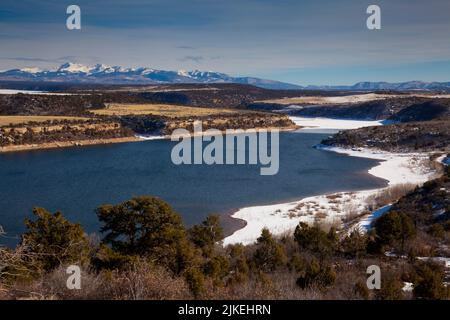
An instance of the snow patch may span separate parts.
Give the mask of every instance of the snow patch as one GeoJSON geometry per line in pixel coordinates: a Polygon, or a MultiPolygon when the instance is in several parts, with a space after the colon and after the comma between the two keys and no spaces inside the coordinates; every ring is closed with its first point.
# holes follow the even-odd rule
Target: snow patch
{"type": "Polygon", "coordinates": [[[412,282],[404,282],[404,287],[403,285],[402,291],[407,292],[412,292],[414,288],[414,286],[412,282]]]}
{"type": "Polygon", "coordinates": [[[320,129],[331,130],[358,129],[359,128],[373,126],[379,126],[384,124],[383,120],[378,120],[374,121],[370,120],[350,120],[336,119],[324,118],[296,117],[289,117],[297,126],[303,127],[298,131],[304,131],[320,129]]]}
{"type": "Polygon", "coordinates": [[[142,140],[157,140],[166,139],[166,136],[154,135],[136,135],[134,136],[142,140]]]}
{"type": "Polygon", "coordinates": [[[42,72],[42,70],[36,67],[31,67],[27,68],[24,68],[20,69],[20,71],[29,73],[33,74],[37,73],[42,72]]]}
{"type": "Polygon", "coordinates": [[[68,62],[70,63],[66,63],[60,66],[57,71],[60,72],[79,73],[88,73],[90,72],[92,68],[91,67],[80,64],[72,63],[68,62]]]}
{"type": "Polygon", "coordinates": [[[349,233],[355,230],[359,231],[360,232],[367,232],[371,230],[373,222],[384,214],[389,211],[392,206],[393,205],[386,205],[374,211],[368,215],[362,218],[360,221],[350,228],[349,233]]]}

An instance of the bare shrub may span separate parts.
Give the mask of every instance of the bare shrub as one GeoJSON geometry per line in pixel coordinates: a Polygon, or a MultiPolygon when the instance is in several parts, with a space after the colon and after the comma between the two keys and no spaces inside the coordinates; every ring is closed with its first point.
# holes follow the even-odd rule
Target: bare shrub
{"type": "Polygon", "coordinates": [[[111,276],[111,281],[106,283],[106,289],[110,291],[113,299],[131,299],[135,300],[150,299],[158,300],[165,299],[187,299],[192,296],[184,279],[174,277],[168,273],[165,269],[153,266],[147,263],[137,263],[125,272],[114,272],[111,276]]]}
{"type": "Polygon", "coordinates": [[[32,253],[28,252],[26,244],[20,244],[13,251],[3,247],[0,247],[0,279],[25,279],[29,278],[33,274],[39,273],[39,264],[36,262],[37,254],[32,253]]]}
{"type": "Polygon", "coordinates": [[[342,194],[338,193],[334,194],[331,194],[326,196],[327,199],[333,200],[340,199],[342,196],[342,194]]]}
{"type": "Polygon", "coordinates": [[[325,212],[317,212],[316,214],[316,218],[319,219],[326,219],[328,216],[329,215],[325,212]]]}
{"type": "Polygon", "coordinates": [[[361,213],[359,212],[358,207],[358,206],[352,203],[348,203],[343,206],[343,209],[344,215],[341,219],[341,220],[343,223],[347,223],[352,221],[359,217],[361,213]]]}
{"type": "Polygon", "coordinates": [[[315,221],[315,223],[313,223],[321,229],[319,230],[325,231],[323,232],[328,232],[333,228],[337,230],[340,226],[340,220],[338,219],[334,219],[332,220],[327,220],[315,221]]]}
{"type": "MultiPolygon", "coordinates": [[[[153,300],[188,299],[192,297],[184,278],[174,277],[167,271],[160,267],[156,267],[146,262],[140,262],[131,266],[128,270],[122,271],[104,271],[97,273],[92,270],[82,268],[81,289],[69,290],[66,285],[68,276],[65,267],[60,267],[49,273],[33,281],[16,281],[11,287],[5,287],[3,295],[10,299],[79,299],[136,300],[151,299],[153,300]]],[[[3,293],[0,291],[0,298],[3,293]]],[[[0,290],[2,287],[0,283],[0,290]]]]}
{"type": "Polygon", "coordinates": [[[410,192],[415,189],[416,185],[409,183],[404,184],[397,184],[381,190],[375,194],[370,196],[366,199],[366,203],[368,207],[368,209],[372,211],[384,206],[392,203],[396,201],[410,192]]]}

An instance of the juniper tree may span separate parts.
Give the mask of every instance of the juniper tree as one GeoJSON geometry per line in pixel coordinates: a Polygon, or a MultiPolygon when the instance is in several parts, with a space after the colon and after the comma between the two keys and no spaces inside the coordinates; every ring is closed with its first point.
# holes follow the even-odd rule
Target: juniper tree
{"type": "Polygon", "coordinates": [[[336,249],[337,243],[337,239],[335,229],[331,228],[328,233],[322,230],[318,225],[310,226],[304,222],[300,222],[300,224],[296,228],[294,233],[294,237],[300,248],[300,249],[307,250],[316,255],[322,258],[330,255],[334,253],[336,249]]]}
{"type": "Polygon", "coordinates": [[[61,212],[57,212],[53,214],[42,208],[33,208],[33,215],[37,218],[34,220],[26,219],[25,223],[27,230],[22,236],[21,245],[25,247],[25,253],[33,256],[34,260],[40,264],[43,270],[48,271],[53,269],[63,264],[81,264],[87,261],[89,257],[89,245],[88,240],[81,226],[70,222],[64,218],[61,212]]]}
{"type": "Polygon", "coordinates": [[[156,197],[143,196],[136,197],[117,205],[106,205],[99,207],[96,211],[99,219],[103,224],[100,231],[105,234],[103,243],[110,245],[113,250],[124,255],[134,255],[147,257],[156,263],[167,267],[174,272],[178,274],[191,267],[195,256],[195,250],[192,245],[188,240],[186,231],[182,223],[181,216],[174,211],[167,203],[156,197]]]}
{"type": "Polygon", "coordinates": [[[219,216],[215,215],[210,215],[199,225],[195,225],[189,230],[189,234],[192,241],[196,246],[200,248],[211,247],[217,242],[223,239],[224,236],[222,227],[220,225],[220,220],[219,216]]]}
{"type": "Polygon", "coordinates": [[[379,248],[388,245],[393,245],[399,242],[401,246],[401,250],[403,250],[406,241],[410,239],[414,236],[416,232],[414,224],[411,218],[406,214],[402,212],[390,211],[379,218],[375,221],[375,225],[376,241],[379,248]]]}
{"type": "Polygon", "coordinates": [[[253,260],[257,268],[262,271],[269,272],[273,271],[286,263],[286,256],[283,247],[275,240],[270,232],[266,227],[262,231],[261,236],[257,240],[257,248],[253,256],[253,260]]]}

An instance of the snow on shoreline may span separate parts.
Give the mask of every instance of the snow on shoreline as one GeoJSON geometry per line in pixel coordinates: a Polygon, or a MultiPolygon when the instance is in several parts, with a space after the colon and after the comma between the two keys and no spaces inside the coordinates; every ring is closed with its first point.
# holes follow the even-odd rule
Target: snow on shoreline
{"type": "MultiPolygon", "coordinates": [[[[254,243],[259,236],[263,228],[267,228],[275,235],[279,235],[293,232],[300,222],[312,223],[316,221],[335,223],[341,223],[342,219],[350,212],[359,214],[367,210],[366,200],[380,192],[383,188],[350,192],[339,192],[331,194],[308,197],[297,201],[272,205],[247,207],[241,209],[234,213],[231,217],[246,221],[246,226],[224,239],[223,245],[241,243],[245,245],[254,243]]],[[[427,164],[430,155],[423,153],[411,153],[405,154],[380,151],[368,149],[347,149],[335,147],[317,146],[323,150],[346,154],[352,156],[380,160],[380,163],[367,171],[373,176],[387,180],[389,186],[400,184],[421,184],[433,178],[436,173],[427,164]]],[[[370,215],[360,222],[363,229],[367,229],[369,222],[374,218],[370,215]]]]}
{"type": "MultiPolygon", "coordinates": [[[[275,235],[292,232],[300,222],[312,223],[316,221],[337,223],[349,213],[361,213],[367,209],[366,200],[384,188],[349,192],[339,192],[331,194],[308,197],[297,201],[273,205],[248,207],[240,209],[231,216],[246,221],[246,226],[224,239],[224,245],[239,243],[246,244],[254,243],[265,226],[275,235]]],[[[421,184],[431,179],[435,173],[423,164],[428,158],[428,154],[395,154],[365,150],[357,151],[338,148],[323,148],[324,150],[345,153],[352,156],[376,159],[381,161],[378,165],[370,169],[369,173],[377,177],[387,180],[389,186],[406,183],[421,184]]]]}
{"type": "Polygon", "coordinates": [[[134,136],[142,140],[160,140],[167,139],[167,136],[155,135],[148,135],[142,134],[138,134],[134,136]]]}
{"type": "Polygon", "coordinates": [[[425,153],[392,153],[383,151],[359,148],[360,149],[349,149],[337,147],[318,146],[317,148],[324,150],[345,154],[349,156],[381,160],[380,164],[368,170],[368,173],[376,177],[387,180],[389,186],[408,183],[413,184],[420,184],[429,180],[435,173],[431,171],[423,164],[429,160],[429,154],[425,153]]]}

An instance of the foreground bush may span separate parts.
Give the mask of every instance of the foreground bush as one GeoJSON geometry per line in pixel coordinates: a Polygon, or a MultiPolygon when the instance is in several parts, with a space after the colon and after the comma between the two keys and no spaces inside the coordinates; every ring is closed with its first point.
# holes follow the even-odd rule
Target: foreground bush
{"type": "Polygon", "coordinates": [[[444,275],[445,277],[444,269],[442,266],[432,262],[422,262],[415,265],[414,286],[414,296],[419,298],[430,299],[449,299],[449,290],[444,284],[444,275]]]}
{"type": "Polygon", "coordinates": [[[376,243],[378,248],[381,248],[399,243],[403,252],[406,241],[414,237],[416,233],[415,227],[413,222],[411,218],[404,213],[395,211],[390,211],[379,218],[375,221],[376,243]]]}
{"type": "Polygon", "coordinates": [[[316,225],[311,226],[301,221],[295,230],[294,237],[296,241],[301,249],[307,250],[321,257],[323,257],[331,255],[335,252],[337,244],[336,230],[334,228],[330,228],[329,232],[327,233],[321,230],[320,226],[316,225]]]}

